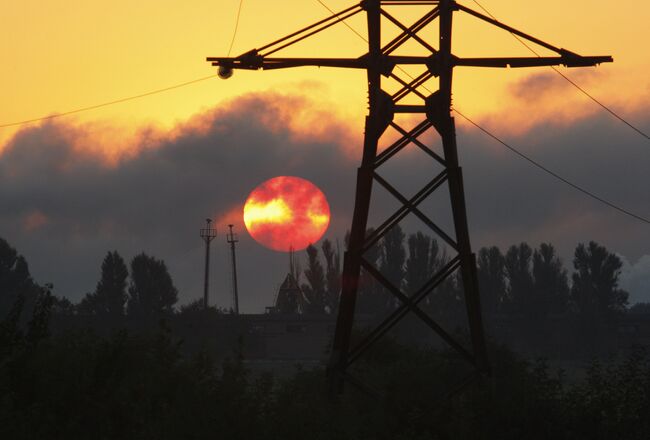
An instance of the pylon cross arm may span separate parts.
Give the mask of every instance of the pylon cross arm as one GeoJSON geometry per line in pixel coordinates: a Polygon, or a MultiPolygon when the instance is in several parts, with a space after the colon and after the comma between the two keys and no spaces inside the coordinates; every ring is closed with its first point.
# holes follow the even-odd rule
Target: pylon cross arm
{"type": "MultiPolygon", "coordinates": [[[[329,17],[259,48],[251,50],[237,57],[207,57],[206,60],[212,64],[228,71],[235,69],[252,70],[266,70],[307,66],[368,69],[375,66],[376,60],[371,61],[367,54],[357,58],[300,58],[270,57],[270,55],[328,28],[366,9],[365,1],[353,6],[334,14],[329,17]]],[[[567,67],[585,67],[613,61],[612,56],[582,56],[562,48],[557,47],[500,22],[492,18],[452,1],[452,9],[465,12],[494,26],[498,27],[555,53],[560,56],[546,57],[509,57],[463,58],[452,56],[451,65],[456,66],[503,68],[509,67],[513,68],[563,65],[567,67]]],[[[401,33],[381,49],[381,72],[386,76],[390,76],[396,65],[426,65],[437,77],[438,51],[416,34],[429,23],[439,17],[439,8],[435,7],[409,27],[403,25],[389,13],[382,9],[381,14],[395,24],[401,29],[401,33]],[[411,38],[416,41],[431,55],[427,56],[399,56],[390,54],[411,38]]],[[[381,5],[404,4],[409,2],[389,1],[381,1],[381,5]]],[[[439,2],[422,2],[422,4],[436,4],[439,2]]]]}
{"type": "MultiPolygon", "coordinates": [[[[207,60],[214,66],[224,67],[228,69],[257,70],[261,69],[266,70],[308,66],[365,69],[370,67],[368,59],[364,56],[357,58],[288,58],[238,57],[234,58],[208,57],[207,60]]],[[[453,57],[452,64],[456,66],[487,67],[494,68],[504,68],[509,67],[514,68],[563,65],[567,67],[585,67],[613,61],[612,56],[590,56],[566,55],[557,57],[514,57],[468,58],[453,57]]],[[[436,54],[428,57],[420,56],[382,56],[382,65],[387,67],[382,72],[389,77],[396,65],[436,65],[436,54]]]]}

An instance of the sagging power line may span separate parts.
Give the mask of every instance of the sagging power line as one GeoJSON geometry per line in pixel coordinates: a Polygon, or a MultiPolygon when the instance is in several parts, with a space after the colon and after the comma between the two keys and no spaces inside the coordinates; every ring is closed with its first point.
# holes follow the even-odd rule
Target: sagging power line
{"type": "MultiPolygon", "coordinates": [[[[453,111],[482,132],[504,146],[509,150],[532,165],[543,171],[554,178],[587,196],[623,214],[647,224],[650,224],[650,219],[635,213],[603,198],[553,171],[525,154],[518,149],[507,143],[499,137],[470,118],[455,108],[452,108],[453,111]]],[[[563,74],[554,66],[549,66],[560,75],[616,117],[644,136],[646,135],[623,119],[618,115],[594,98],[587,92],[563,74]]],[[[521,38],[511,31],[511,35],[538,57],[542,56],[537,52],[521,38]]],[[[355,34],[367,43],[367,39],[346,22],[342,23],[355,34]]],[[[335,13],[330,7],[321,0],[315,0],[319,3],[331,13],[335,13]]],[[[399,66],[395,67],[412,80],[415,78],[399,66]]],[[[497,20],[486,9],[474,0],[472,0],[494,20],[497,20]]],[[[432,93],[423,83],[421,86],[427,92],[432,93]]]]}
{"type": "MultiPolygon", "coordinates": [[[[616,112],[603,103],[586,90],[560,71],[560,70],[553,66],[548,66],[552,69],[565,80],[611,115],[648,140],[650,140],[650,136],[621,116],[616,112]]],[[[536,50],[515,34],[511,32],[510,34],[529,51],[539,57],[542,57],[536,50]]],[[[482,5],[476,0],[472,0],[475,4],[494,20],[498,19],[492,14],[482,5]]]]}

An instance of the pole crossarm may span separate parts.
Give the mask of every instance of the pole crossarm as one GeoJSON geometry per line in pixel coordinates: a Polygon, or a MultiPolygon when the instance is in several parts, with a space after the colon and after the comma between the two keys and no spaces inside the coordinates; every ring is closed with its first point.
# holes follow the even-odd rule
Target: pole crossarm
{"type": "MultiPolygon", "coordinates": [[[[369,60],[367,55],[357,58],[267,58],[260,56],[255,50],[238,57],[208,57],[207,61],[214,66],[220,66],[230,69],[255,70],[267,70],[308,66],[363,69],[369,69],[369,60]]],[[[494,68],[510,68],[548,66],[583,67],[593,66],[613,61],[612,56],[580,56],[567,52],[560,57],[502,57],[468,58],[452,57],[453,66],[489,67],[494,68]]],[[[430,56],[397,56],[385,55],[381,57],[382,72],[383,76],[390,76],[395,66],[400,65],[424,65],[428,67],[434,76],[438,77],[436,65],[440,62],[435,52],[430,56]]]]}
{"type": "Polygon", "coordinates": [[[234,69],[265,70],[310,66],[366,70],[369,111],[366,118],[361,165],[358,169],[354,208],[348,248],[344,255],[337,321],[328,368],[331,394],[341,393],[344,381],[363,389],[371,389],[350,373],[349,368],[375,343],[410,313],[420,319],[461,358],[475,369],[470,376],[449,391],[449,395],[456,393],[481,375],[490,374],[481,313],[476,258],[471,248],[462,171],[459,164],[454,120],[451,113],[453,71],[455,67],[510,68],[549,66],[586,67],[614,61],[611,56],[583,56],[552,45],[464,6],[453,0],[364,0],[326,18],[266,45],[235,57],[208,57],[207,61],[218,67],[220,76],[228,78],[234,69]],[[408,295],[403,281],[389,279],[364,256],[407,216],[419,220],[451,251],[450,258],[428,281],[408,295]],[[553,56],[535,57],[457,57],[452,52],[452,16],[460,11],[551,51],[553,56]],[[354,16],[361,12],[366,12],[368,52],[356,58],[290,57],[270,56],[282,50],[354,16]],[[456,336],[446,331],[426,313],[422,300],[448,281],[462,289],[470,346],[466,348],[456,336]],[[364,287],[360,281],[362,274],[372,277],[383,290],[400,302],[389,310],[388,316],[356,345],[350,346],[357,296],[364,287]],[[434,165],[428,169],[432,176],[411,196],[403,195],[395,185],[379,174],[379,168],[408,146],[420,149],[434,165]],[[398,208],[375,229],[367,228],[373,187],[382,188],[398,202],[398,208]],[[426,215],[420,205],[435,193],[447,191],[453,223],[442,228],[426,215]],[[426,6],[426,10],[411,25],[402,23],[397,14],[398,6],[426,6]],[[418,117],[404,118],[416,125],[407,129],[393,120],[396,114],[409,114],[418,117]],[[388,128],[399,136],[380,149],[380,140],[388,128]],[[429,128],[441,138],[442,149],[430,145],[429,128]],[[431,38],[429,25],[436,20],[439,26],[438,39],[431,38]],[[391,27],[390,38],[381,39],[383,26],[391,27]],[[400,54],[400,48],[409,42],[414,43],[407,54],[400,54]],[[400,66],[419,71],[412,75],[400,66]],[[385,90],[385,84],[394,89],[385,90]]]}
{"type": "MultiPolygon", "coordinates": [[[[357,58],[294,58],[270,57],[268,56],[324,30],[353,16],[367,8],[367,1],[363,1],[302,29],[261,47],[245,53],[237,57],[209,57],[205,59],[213,65],[229,69],[257,70],[262,69],[266,70],[308,66],[365,69],[369,69],[369,53],[357,58]]],[[[462,11],[558,54],[558,57],[509,57],[465,58],[451,56],[452,66],[507,68],[551,66],[580,67],[594,66],[613,61],[612,56],[582,56],[562,48],[552,45],[451,0],[451,9],[462,11]]],[[[381,73],[385,76],[389,76],[396,65],[426,65],[437,78],[438,51],[417,34],[440,15],[440,7],[435,7],[410,26],[406,26],[384,9],[379,9],[379,13],[400,29],[401,33],[391,41],[381,48],[381,73]],[[411,39],[415,40],[429,52],[431,56],[394,56],[390,54],[411,39]]],[[[438,1],[393,1],[381,1],[381,5],[439,5],[438,1]]]]}
{"type": "Polygon", "coordinates": [[[612,56],[582,56],[564,55],[559,57],[516,57],[494,58],[455,58],[453,63],[456,66],[486,67],[501,68],[509,67],[514,68],[526,67],[555,66],[562,65],[569,68],[576,67],[586,67],[599,65],[600,63],[613,62],[612,56]]]}

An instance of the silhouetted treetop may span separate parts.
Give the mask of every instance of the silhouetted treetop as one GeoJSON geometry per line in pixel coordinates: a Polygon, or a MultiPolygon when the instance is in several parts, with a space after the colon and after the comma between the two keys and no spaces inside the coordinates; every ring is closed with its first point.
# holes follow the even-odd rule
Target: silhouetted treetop
{"type": "Polygon", "coordinates": [[[20,295],[24,296],[24,301],[30,305],[33,303],[38,292],[37,286],[34,282],[30,274],[27,262],[23,256],[19,255],[15,249],[5,240],[0,237],[0,318],[6,315],[11,309],[20,295]]]}
{"type": "Polygon", "coordinates": [[[133,258],[131,262],[131,277],[128,292],[129,296],[128,301],[128,313],[143,316],[148,316],[165,313],[172,313],[174,304],[178,301],[178,292],[175,286],[164,262],[148,255],[141,253],[133,258]]]}
{"type": "Polygon", "coordinates": [[[580,244],[576,248],[573,262],[575,270],[573,274],[573,284],[571,290],[571,298],[579,313],[595,316],[603,316],[625,310],[628,300],[628,293],[617,286],[621,272],[622,262],[618,256],[607,251],[605,247],[591,241],[588,245],[580,244]]]}
{"type": "Polygon", "coordinates": [[[394,225],[384,236],[381,242],[380,266],[379,268],[381,272],[395,287],[400,288],[403,282],[404,278],[406,258],[406,251],[404,245],[405,235],[399,225],[394,225]]]}
{"type": "Polygon", "coordinates": [[[531,247],[526,243],[523,242],[518,245],[514,245],[509,248],[505,256],[505,268],[509,283],[507,299],[508,307],[513,311],[520,313],[524,312],[533,289],[533,279],[531,271],[531,262],[533,251],[531,247]]]}
{"type": "Polygon", "coordinates": [[[97,284],[95,292],[86,295],[79,305],[79,311],[84,314],[101,315],[109,315],[115,317],[123,316],[127,297],[127,292],[126,294],[128,271],[124,261],[117,251],[108,252],[104,259],[101,268],[101,277],[97,284]]]}
{"type": "Polygon", "coordinates": [[[552,245],[547,243],[542,243],[539,248],[534,251],[533,258],[533,265],[532,269],[535,288],[533,293],[534,297],[534,306],[539,310],[539,314],[544,316],[550,313],[561,313],[566,311],[569,298],[569,289],[567,272],[552,245]]]}
{"type": "Polygon", "coordinates": [[[326,283],[324,270],[318,255],[318,249],[311,244],[306,248],[307,256],[307,266],[304,272],[307,283],[302,285],[302,290],[309,302],[309,307],[308,311],[311,313],[324,313],[326,304],[326,283]]]}
{"type": "Polygon", "coordinates": [[[481,303],[483,310],[489,316],[501,311],[502,305],[506,297],[507,286],[505,258],[498,247],[493,246],[488,248],[480,248],[477,260],[477,273],[479,282],[481,297],[481,303]]]}
{"type": "Polygon", "coordinates": [[[325,239],[322,244],[321,247],[325,261],[326,300],[326,306],[331,313],[337,308],[339,295],[341,287],[341,259],[340,252],[338,248],[335,250],[332,243],[329,239],[325,239]]]}

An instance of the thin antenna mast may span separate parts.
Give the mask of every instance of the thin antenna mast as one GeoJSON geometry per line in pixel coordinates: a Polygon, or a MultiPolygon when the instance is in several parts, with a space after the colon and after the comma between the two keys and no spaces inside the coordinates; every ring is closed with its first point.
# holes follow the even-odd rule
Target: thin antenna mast
{"type": "Polygon", "coordinates": [[[231,253],[232,273],[233,291],[233,303],[234,311],[235,315],[239,315],[238,287],[236,261],[235,244],[239,241],[237,235],[233,233],[233,224],[228,224],[229,232],[227,237],[227,241],[230,245],[231,253]]]}
{"type": "Polygon", "coordinates": [[[206,221],[206,227],[200,230],[200,235],[206,243],[205,261],[204,278],[204,289],[203,305],[206,311],[208,307],[209,277],[210,248],[210,243],[217,235],[216,229],[211,228],[211,224],[212,220],[208,218],[206,221]]]}

